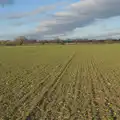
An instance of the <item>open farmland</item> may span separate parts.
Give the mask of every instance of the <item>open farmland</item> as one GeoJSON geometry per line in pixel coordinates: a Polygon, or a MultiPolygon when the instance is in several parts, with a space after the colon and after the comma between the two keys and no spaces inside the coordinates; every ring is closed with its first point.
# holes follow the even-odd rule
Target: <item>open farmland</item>
{"type": "Polygon", "coordinates": [[[33,46],[25,47],[27,46],[19,47],[0,47],[0,120],[120,120],[120,62],[120,44],[108,45],[88,45],[82,44],[80,45],[55,45],[33,46]]]}

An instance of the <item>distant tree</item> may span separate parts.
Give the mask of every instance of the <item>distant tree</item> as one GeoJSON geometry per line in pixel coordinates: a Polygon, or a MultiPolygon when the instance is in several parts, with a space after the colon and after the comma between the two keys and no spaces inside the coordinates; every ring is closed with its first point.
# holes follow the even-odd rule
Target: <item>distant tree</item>
{"type": "Polygon", "coordinates": [[[44,45],[45,43],[45,41],[41,41],[41,44],[44,45]]]}
{"type": "Polygon", "coordinates": [[[17,37],[14,41],[17,45],[23,45],[21,44],[26,43],[27,39],[27,38],[23,36],[21,36],[17,37]]]}
{"type": "Polygon", "coordinates": [[[7,46],[16,46],[15,42],[13,41],[7,40],[4,45],[7,46]]]}
{"type": "Polygon", "coordinates": [[[65,45],[65,43],[62,39],[60,42],[61,45],[65,45]]]}
{"type": "Polygon", "coordinates": [[[9,41],[8,40],[5,40],[1,41],[2,46],[3,45],[6,45],[9,41]]]}
{"type": "Polygon", "coordinates": [[[61,41],[59,37],[56,37],[55,40],[57,44],[61,44],[61,41]]]}

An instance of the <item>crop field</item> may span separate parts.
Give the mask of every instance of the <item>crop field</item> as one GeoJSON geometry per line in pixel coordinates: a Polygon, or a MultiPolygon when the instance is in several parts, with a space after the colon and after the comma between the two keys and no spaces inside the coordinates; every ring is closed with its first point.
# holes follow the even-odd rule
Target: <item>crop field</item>
{"type": "Polygon", "coordinates": [[[4,47],[0,47],[0,120],[120,120],[120,44],[100,45],[94,45],[82,44],[80,45],[46,45],[40,46],[4,47]]]}

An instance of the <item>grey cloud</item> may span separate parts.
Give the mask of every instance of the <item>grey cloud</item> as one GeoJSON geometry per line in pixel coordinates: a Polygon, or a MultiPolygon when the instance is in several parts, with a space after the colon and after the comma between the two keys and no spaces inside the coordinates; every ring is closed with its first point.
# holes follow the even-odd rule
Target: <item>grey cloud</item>
{"type": "Polygon", "coordinates": [[[38,26],[37,30],[39,31],[40,29],[40,32],[35,33],[34,36],[42,37],[46,35],[59,34],[65,34],[65,33],[73,30],[77,27],[84,27],[92,23],[97,19],[106,19],[111,17],[118,16],[120,15],[120,0],[84,0],[77,2],[68,6],[66,10],[66,11],[55,13],[52,18],[52,19],[41,22],[40,26],[38,26]],[[42,30],[44,27],[47,28],[46,31],[42,31],[42,30]]]}

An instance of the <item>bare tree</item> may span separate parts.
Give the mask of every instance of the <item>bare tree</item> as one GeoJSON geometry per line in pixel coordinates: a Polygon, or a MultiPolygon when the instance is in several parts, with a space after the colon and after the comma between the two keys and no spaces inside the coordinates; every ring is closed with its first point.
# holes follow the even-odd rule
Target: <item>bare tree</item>
{"type": "Polygon", "coordinates": [[[23,36],[20,36],[18,37],[13,41],[18,45],[21,45],[27,41],[27,38],[23,36]]]}

